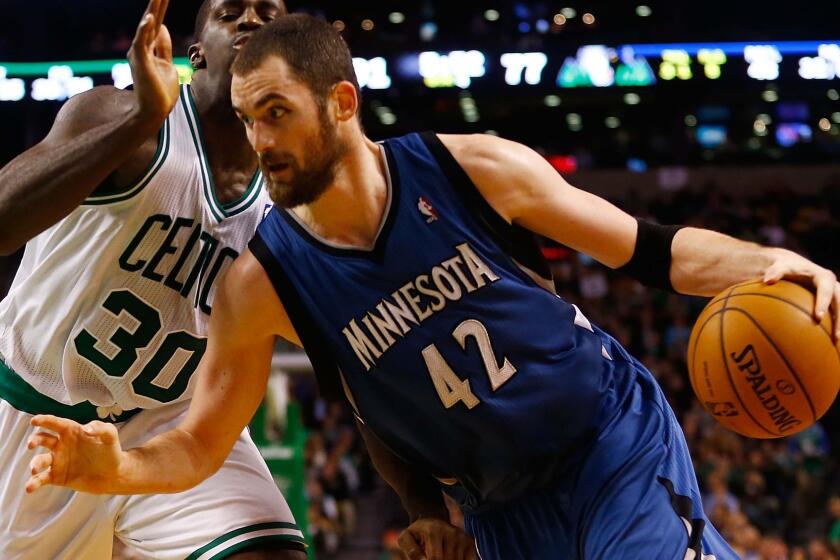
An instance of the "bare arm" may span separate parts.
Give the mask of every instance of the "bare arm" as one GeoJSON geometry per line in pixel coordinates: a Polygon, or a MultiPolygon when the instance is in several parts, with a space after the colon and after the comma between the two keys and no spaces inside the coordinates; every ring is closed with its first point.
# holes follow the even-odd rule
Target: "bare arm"
{"type": "Polygon", "coordinates": [[[197,372],[197,384],[187,416],[178,427],[153,438],[140,447],[122,451],[114,425],[95,422],[82,426],[69,420],[47,416],[35,416],[33,424],[56,432],[58,437],[40,433],[32,437],[29,446],[45,446],[49,452],[38,455],[32,461],[33,476],[26,487],[30,492],[46,484],[56,484],[92,493],[125,494],[175,493],[191,488],[210,476],[220,468],[242,431],[250,421],[263,398],[269,374],[275,339],[278,334],[298,344],[298,339],[266,273],[250,252],[246,251],[232,266],[221,282],[214,300],[207,349],[197,372]]]}
{"type": "Polygon", "coordinates": [[[421,472],[395,455],[361,422],[356,422],[374,465],[382,478],[392,487],[399,497],[412,522],[422,518],[432,518],[439,519],[449,522],[450,517],[441,493],[440,484],[429,475],[421,472]]]}
{"type": "Polygon", "coordinates": [[[144,119],[138,114],[133,94],[108,87],[101,87],[74,97],[64,105],[47,137],[39,143],[13,160],[0,171],[0,254],[11,254],[30,239],[66,216],[133,155],[143,143],[150,139],[164,120],[144,119]]]}
{"type": "Polygon", "coordinates": [[[412,523],[399,537],[400,547],[410,560],[424,559],[429,560],[476,560],[474,539],[460,529],[451,524],[449,512],[445,504],[439,483],[427,473],[422,472],[395,455],[361,422],[356,422],[378,474],[398,493],[412,523]]]}
{"type": "MultiPolygon", "coordinates": [[[[589,255],[611,268],[619,268],[628,262],[634,254],[638,226],[634,218],[605,200],[569,185],[538,153],[522,145],[490,136],[440,136],[442,140],[469,175],[487,201],[503,218],[589,255]]],[[[734,284],[753,279],[771,281],[787,278],[815,286],[817,293],[815,316],[821,317],[831,306],[834,310],[836,327],[840,335],[840,287],[833,273],[790,251],[764,247],[704,229],[686,228],[677,233],[672,245],[671,282],[677,292],[693,295],[711,296],[734,284]]]]}
{"type": "Polygon", "coordinates": [[[124,92],[111,87],[100,87],[72,98],[61,110],[51,130],[45,139],[0,169],[0,255],[10,255],[30,239],[69,214],[102,183],[129,160],[146,141],[154,141],[154,134],[161,126],[177,100],[178,92],[177,74],[171,61],[171,43],[168,32],[161,24],[166,8],[166,0],[152,0],[139,28],[129,55],[136,86],[134,92],[124,92]]]}

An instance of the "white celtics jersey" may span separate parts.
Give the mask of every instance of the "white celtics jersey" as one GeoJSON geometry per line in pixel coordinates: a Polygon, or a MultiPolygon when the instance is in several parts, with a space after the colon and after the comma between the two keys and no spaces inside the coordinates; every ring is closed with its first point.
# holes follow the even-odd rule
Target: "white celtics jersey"
{"type": "Polygon", "coordinates": [[[257,170],[244,196],[228,205],[217,202],[195,107],[188,87],[184,85],[179,102],[160,132],[159,147],[149,168],[131,189],[117,194],[93,196],[63,220],[28,243],[20,269],[6,299],[0,303],[0,356],[5,364],[40,393],[69,406],[88,401],[96,406],[117,412],[158,407],[190,396],[191,378],[206,348],[206,333],[217,281],[243,249],[272,204],[257,170]]]}

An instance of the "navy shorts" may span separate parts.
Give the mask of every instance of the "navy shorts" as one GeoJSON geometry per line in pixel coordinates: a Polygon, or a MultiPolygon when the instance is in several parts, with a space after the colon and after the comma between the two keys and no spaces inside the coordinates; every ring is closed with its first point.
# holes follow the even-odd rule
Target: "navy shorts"
{"type": "Polygon", "coordinates": [[[643,379],[614,421],[603,430],[572,480],[564,480],[519,499],[479,513],[464,512],[467,529],[475,538],[481,560],[738,560],[737,556],[710,523],[704,513],[692,463],[682,431],[658,386],[649,376],[650,384],[643,379]]]}

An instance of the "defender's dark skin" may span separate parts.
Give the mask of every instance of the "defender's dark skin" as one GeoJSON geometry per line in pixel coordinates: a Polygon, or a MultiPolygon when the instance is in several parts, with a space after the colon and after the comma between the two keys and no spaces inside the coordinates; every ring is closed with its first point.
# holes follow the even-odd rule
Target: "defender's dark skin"
{"type": "MultiPolygon", "coordinates": [[[[128,187],[147,169],[157,150],[159,130],[177,102],[179,94],[178,76],[171,62],[171,42],[163,21],[169,0],[151,0],[128,55],[135,81],[134,91],[125,91],[104,85],[74,97],[62,107],[47,137],[0,170],[0,255],[12,254],[28,241],[69,214],[96,190],[119,190],[128,187]]],[[[194,69],[192,88],[216,189],[216,198],[222,202],[234,201],[244,193],[258,165],[257,158],[247,140],[244,129],[231,108],[229,69],[244,36],[286,12],[283,0],[209,0],[198,23],[197,42],[188,52],[194,69]]],[[[305,560],[306,553],[264,545],[230,555],[231,560],[305,560]]]]}
{"type": "MultiPolygon", "coordinates": [[[[141,24],[129,55],[135,82],[134,91],[123,91],[110,86],[102,86],[74,97],[62,107],[48,135],[38,144],[14,159],[0,171],[0,255],[11,255],[28,241],[69,214],[97,189],[116,190],[130,186],[149,166],[157,147],[159,130],[178,99],[177,74],[166,58],[171,58],[171,42],[166,28],[161,26],[169,0],[152,0],[146,12],[153,19],[149,25],[141,24]]],[[[217,199],[223,203],[235,200],[244,193],[258,165],[256,156],[249,145],[243,128],[231,108],[229,68],[237,53],[236,43],[249,33],[286,12],[283,0],[209,0],[198,25],[198,42],[189,49],[190,62],[197,70],[193,78],[192,87],[215,184],[217,199]]]]}

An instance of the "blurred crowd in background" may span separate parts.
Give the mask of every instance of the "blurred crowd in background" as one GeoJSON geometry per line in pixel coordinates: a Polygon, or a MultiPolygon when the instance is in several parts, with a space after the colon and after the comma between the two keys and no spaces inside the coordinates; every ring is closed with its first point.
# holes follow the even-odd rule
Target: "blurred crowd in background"
{"type": "MultiPolygon", "coordinates": [[[[771,83],[735,79],[717,82],[698,77],[696,81],[663,83],[647,89],[607,88],[558,89],[554,80],[520,89],[430,89],[398,83],[385,91],[365,91],[364,126],[377,139],[416,129],[433,129],[443,132],[494,132],[541,148],[564,171],[613,168],[641,171],[661,165],[811,163],[832,163],[840,152],[840,94],[832,82],[787,80],[771,83]],[[785,147],[772,132],[792,110],[813,130],[813,137],[785,147]],[[724,138],[713,148],[704,145],[697,128],[706,118],[725,128],[724,138]],[[464,100],[471,101],[477,120],[468,119],[464,100]],[[379,110],[389,106],[393,119],[386,121],[379,110]]],[[[685,355],[691,327],[706,301],[648,290],[572,251],[546,243],[559,294],[580,306],[591,320],[615,336],[657,376],[681,421],[695,462],[707,514],[744,560],[839,560],[840,552],[840,412],[836,405],[821,423],[794,437],[771,441],[749,440],[722,429],[696,402],[686,375],[685,355]]],[[[350,3],[307,0],[288,2],[290,8],[322,15],[342,29],[355,55],[371,57],[412,51],[470,49],[544,50],[561,59],[583,45],[635,42],[835,40],[839,3],[737,2],[714,0],[690,4],[660,1],[623,3],[600,0],[572,2],[467,2],[362,0],[350,3]]],[[[403,560],[395,540],[408,522],[398,500],[373,470],[347,408],[319,400],[312,376],[296,376],[290,392],[301,405],[309,435],[306,450],[309,528],[319,559],[403,560]]],[[[840,167],[837,177],[804,196],[801,185],[770,184],[747,198],[713,182],[647,197],[625,192],[617,203],[630,213],[658,221],[707,227],[745,239],[798,251],[834,271],[840,271],[840,167]]],[[[0,61],[46,61],[124,57],[146,0],[108,3],[107,14],[99,0],[46,1],[36,14],[25,2],[6,2],[0,28],[0,61]]],[[[60,103],[28,100],[0,105],[5,132],[0,138],[0,166],[42,138],[49,128],[60,103]]],[[[192,40],[192,21],[200,1],[172,3],[167,20],[173,35],[176,56],[183,56],[192,40]]],[[[7,292],[21,256],[0,258],[0,298],[7,292]]]]}
{"type": "MultiPolygon", "coordinates": [[[[693,455],[707,515],[745,560],[837,560],[840,556],[840,465],[835,451],[840,444],[840,413],[835,406],[822,422],[794,437],[778,440],[753,440],[736,435],[719,426],[694,398],[686,373],[685,356],[693,321],[705,304],[705,299],[684,297],[646,289],[634,281],[614,273],[582,255],[552,245],[548,249],[558,289],[562,296],[578,304],[594,322],[612,334],[656,375],[680,419],[693,455]]],[[[342,551],[380,539],[383,560],[402,560],[396,540],[406,521],[396,498],[385,489],[373,471],[347,408],[317,399],[312,378],[299,379],[294,392],[306,412],[306,423],[311,431],[307,449],[309,520],[315,544],[325,558],[342,558],[342,551]],[[364,523],[356,509],[374,511],[377,523],[364,523]],[[376,535],[358,533],[372,527],[379,528],[376,535]]],[[[804,196],[782,186],[751,199],[729,195],[716,184],[663,195],[644,203],[631,197],[617,202],[630,212],[662,222],[709,227],[750,241],[793,249],[834,270],[840,270],[840,181],[826,185],[818,195],[804,196]]]]}

